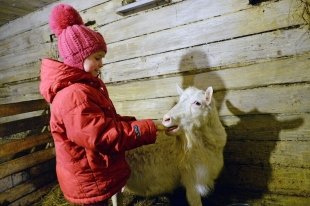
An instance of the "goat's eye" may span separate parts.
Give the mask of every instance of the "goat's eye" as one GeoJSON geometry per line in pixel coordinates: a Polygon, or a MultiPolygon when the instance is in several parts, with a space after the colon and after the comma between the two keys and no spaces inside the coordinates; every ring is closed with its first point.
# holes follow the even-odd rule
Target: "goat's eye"
{"type": "Polygon", "coordinates": [[[201,103],[197,101],[196,101],[193,103],[197,106],[201,106],[201,103]]]}

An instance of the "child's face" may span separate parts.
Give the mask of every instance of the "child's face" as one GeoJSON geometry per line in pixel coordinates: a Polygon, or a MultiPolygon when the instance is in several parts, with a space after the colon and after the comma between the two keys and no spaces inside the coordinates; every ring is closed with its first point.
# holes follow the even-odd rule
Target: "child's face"
{"type": "Polygon", "coordinates": [[[84,61],[83,66],[84,66],[84,70],[92,75],[92,76],[96,77],[98,76],[100,72],[100,68],[103,66],[102,59],[105,56],[105,52],[101,51],[94,53],[86,58],[84,61]]]}

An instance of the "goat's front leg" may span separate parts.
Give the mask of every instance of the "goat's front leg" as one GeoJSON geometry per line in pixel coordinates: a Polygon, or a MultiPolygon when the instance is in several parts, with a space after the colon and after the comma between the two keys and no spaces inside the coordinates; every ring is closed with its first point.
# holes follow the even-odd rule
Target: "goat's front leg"
{"type": "Polygon", "coordinates": [[[193,178],[191,174],[189,175],[188,175],[184,172],[183,176],[181,181],[186,190],[186,197],[188,202],[190,206],[202,206],[202,203],[200,194],[196,187],[194,178],[193,178]]]}
{"type": "Polygon", "coordinates": [[[186,194],[187,200],[190,206],[202,206],[202,204],[201,197],[199,193],[193,185],[191,186],[186,186],[186,194]]]}
{"type": "Polygon", "coordinates": [[[123,205],[123,201],[121,200],[123,200],[123,196],[122,192],[119,192],[117,193],[112,196],[112,205],[115,206],[121,206],[123,205]]]}

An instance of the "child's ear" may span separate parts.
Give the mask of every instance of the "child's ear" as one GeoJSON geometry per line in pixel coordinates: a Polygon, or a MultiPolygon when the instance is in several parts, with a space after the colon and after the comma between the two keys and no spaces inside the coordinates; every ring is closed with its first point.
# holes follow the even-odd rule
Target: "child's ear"
{"type": "Polygon", "coordinates": [[[205,92],[205,97],[207,105],[210,105],[211,103],[212,98],[213,94],[213,88],[212,87],[208,87],[206,91],[205,92]]]}

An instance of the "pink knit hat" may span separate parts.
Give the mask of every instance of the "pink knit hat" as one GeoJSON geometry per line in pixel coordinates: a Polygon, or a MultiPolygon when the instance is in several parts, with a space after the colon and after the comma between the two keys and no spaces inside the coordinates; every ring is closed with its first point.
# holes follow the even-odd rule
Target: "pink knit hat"
{"type": "Polygon", "coordinates": [[[103,37],[100,33],[96,32],[85,26],[81,17],[75,9],[69,5],[63,4],[59,4],[52,9],[49,20],[49,23],[52,33],[53,31],[58,39],[58,48],[60,56],[63,58],[64,63],[70,66],[78,68],[84,70],[83,65],[84,60],[89,56],[95,52],[102,51],[107,52],[107,47],[103,37]]]}

